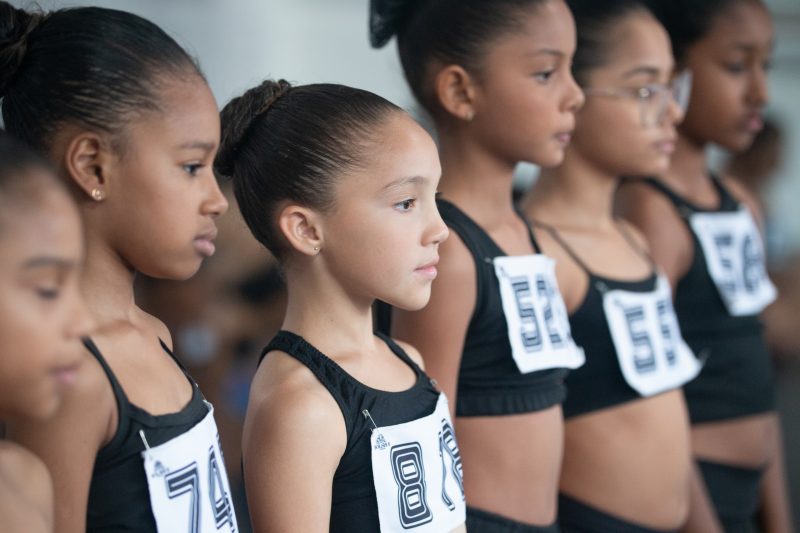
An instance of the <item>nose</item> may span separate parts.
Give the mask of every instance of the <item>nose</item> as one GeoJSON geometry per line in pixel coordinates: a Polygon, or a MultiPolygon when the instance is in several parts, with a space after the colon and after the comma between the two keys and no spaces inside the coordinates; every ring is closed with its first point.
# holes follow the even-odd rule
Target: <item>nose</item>
{"type": "Polygon", "coordinates": [[[664,114],[663,113],[662,123],[665,121],[674,126],[682,122],[685,116],[685,111],[681,105],[673,95],[669,95],[667,103],[667,107],[664,114]]]}
{"type": "Polygon", "coordinates": [[[215,217],[222,215],[228,210],[229,204],[228,200],[221,190],[215,175],[213,173],[209,173],[210,176],[209,181],[209,195],[202,207],[203,213],[215,217]]]}
{"type": "Polygon", "coordinates": [[[766,70],[760,66],[757,66],[752,73],[749,83],[747,97],[750,104],[756,107],[762,107],[767,103],[769,98],[768,83],[768,78],[766,70]]]}
{"type": "Polygon", "coordinates": [[[568,78],[568,86],[565,92],[564,106],[567,111],[574,113],[578,111],[585,104],[585,97],[584,93],[570,72],[568,78]]]}
{"type": "Polygon", "coordinates": [[[79,291],[76,289],[73,294],[73,303],[68,324],[66,330],[66,336],[70,339],[74,339],[89,336],[94,330],[96,326],[95,320],[91,316],[79,291]]]}
{"type": "Polygon", "coordinates": [[[440,244],[448,238],[449,234],[449,230],[440,215],[437,208],[433,207],[433,212],[425,238],[425,244],[440,244]]]}

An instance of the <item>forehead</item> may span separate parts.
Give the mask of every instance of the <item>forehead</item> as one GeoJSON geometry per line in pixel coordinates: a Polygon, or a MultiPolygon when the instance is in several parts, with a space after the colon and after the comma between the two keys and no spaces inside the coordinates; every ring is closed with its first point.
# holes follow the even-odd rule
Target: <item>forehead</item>
{"type": "Polygon", "coordinates": [[[488,50],[489,55],[520,57],[529,57],[533,54],[555,52],[570,56],[574,50],[576,38],[574,20],[566,4],[561,0],[549,0],[544,2],[532,5],[527,9],[520,9],[518,14],[519,20],[516,30],[507,33],[498,38],[488,50]]]}
{"type": "Polygon", "coordinates": [[[399,178],[420,177],[437,181],[441,172],[436,145],[431,137],[420,125],[404,112],[394,112],[378,128],[364,151],[365,155],[361,168],[349,175],[349,179],[343,179],[338,189],[347,194],[373,194],[376,190],[380,191],[399,178]]]}
{"type": "Polygon", "coordinates": [[[601,65],[599,70],[606,70],[621,76],[634,74],[668,74],[672,71],[674,63],[671,46],[668,35],[662,25],[654,18],[647,13],[637,12],[631,12],[612,25],[607,31],[615,36],[609,38],[608,48],[605,52],[605,64],[601,65]]]}
{"type": "Polygon", "coordinates": [[[771,50],[773,42],[773,27],[770,15],[766,7],[758,1],[752,0],[741,0],[731,5],[713,19],[708,33],[705,40],[710,44],[721,47],[735,49],[739,48],[745,51],[753,49],[771,50]]]}
{"type": "Polygon", "coordinates": [[[164,143],[168,149],[175,143],[182,144],[188,139],[193,139],[218,143],[220,132],[219,114],[215,100],[205,81],[198,76],[193,75],[183,79],[170,79],[162,82],[156,92],[159,111],[143,114],[132,122],[126,130],[128,136],[140,141],[156,141],[164,143]]]}
{"type": "Polygon", "coordinates": [[[4,264],[7,260],[24,258],[40,255],[59,256],[74,262],[82,252],[82,233],[80,217],[76,206],[66,191],[54,186],[45,180],[36,180],[37,189],[32,188],[31,195],[23,196],[26,192],[21,192],[13,197],[0,200],[0,246],[4,264]]]}

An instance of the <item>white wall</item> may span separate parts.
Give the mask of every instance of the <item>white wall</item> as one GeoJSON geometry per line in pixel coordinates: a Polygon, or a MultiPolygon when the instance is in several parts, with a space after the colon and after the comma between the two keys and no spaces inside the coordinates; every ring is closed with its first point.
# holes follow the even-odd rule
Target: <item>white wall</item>
{"type": "MultiPolygon", "coordinates": [[[[337,82],[372,90],[407,108],[413,106],[413,100],[404,82],[394,42],[379,52],[370,48],[367,35],[368,0],[107,0],[81,1],[41,0],[37,3],[46,9],[71,5],[99,5],[132,11],[158,23],[198,57],[220,104],[266,77],[282,77],[296,83],[337,82]]],[[[796,0],[766,0],[775,15],[777,40],[770,112],[778,117],[786,128],[786,160],[769,199],[779,228],[787,237],[792,248],[800,254],[800,218],[797,205],[800,200],[800,50],[800,2],[796,0]]],[[[15,5],[27,5],[26,1],[12,0],[15,5]]],[[[523,173],[530,175],[530,167],[523,173]]]]}

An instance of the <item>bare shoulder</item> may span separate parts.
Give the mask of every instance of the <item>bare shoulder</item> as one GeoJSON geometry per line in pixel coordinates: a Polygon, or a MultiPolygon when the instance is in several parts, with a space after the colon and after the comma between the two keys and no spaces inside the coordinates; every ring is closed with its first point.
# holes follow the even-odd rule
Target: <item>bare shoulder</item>
{"type": "Polygon", "coordinates": [[[424,361],[419,351],[415,347],[410,344],[406,342],[395,339],[393,339],[403,350],[418,366],[424,370],[424,361]]]}
{"type": "Polygon", "coordinates": [[[53,522],[53,491],[51,478],[43,462],[31,452],[16,444],[0,441],[0,514],[3,518],[3,523],[0,529],[4,527],[9,531],[22,531],[37,532],[51,531],[53,522]]]}
{"type": "Polygon", "coordinates": [[[639,221],[645,221],[655,219],[665,215],[677,216],[675,207],[667,196],[642,180],[625,180],[620,184],[615,197],[615,211],[618,216],[634,221],[635,225],[639,221]]]}
{"type": "Polygon", "coordinates": [[[258,369],[252,383],[247,415],[248,425],[257,425],[269,432],[280,432],[286,438],[302,438],[307,434],[320,431],[324,434],[344,436],[342,445],[346,439],[343,414],[338,404],[331,394],[307,367],[292,357],[280,351],[272,351],[267,354],[258,369]]]}
{"type": "Polygon", "coordinates": [[[649,252],[650,248],[648,241],[643,232],[629,221],[618,217],[617,222],[631,239],[635,242],[635,244],[645,251],[649,252]]]}
{"type": "Polygon", "coordinates": [[[735,199],[746,206],[750,211],[758,222],[762,223],[764,214],[760,203],[754,195],[745,187],[735,179],[725,176],[718,177],[722,184],[731,194],[735,199]]]}
{"type": "Polygon", "coordinates": [[[146,312],[141,311],[141,317],[148,330],[153,331],[172,351],[173,347],[173,343],[170,331],[162,321],[156,317],[146,312]]]}

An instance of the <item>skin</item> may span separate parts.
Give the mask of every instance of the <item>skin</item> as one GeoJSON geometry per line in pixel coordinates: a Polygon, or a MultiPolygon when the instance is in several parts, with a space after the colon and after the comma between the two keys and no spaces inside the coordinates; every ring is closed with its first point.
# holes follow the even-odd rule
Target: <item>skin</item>
{"type": "MultiPolygon", "coordinates": [[[[50,156],[60,165],[65,176],[76,185],[87,236],[87,254],[81,284],[90,314],[98,326],[92,336],[132,403],[155,415],[180,411],[190,399],[193,388],[173,359],[161,349],[159,338],[171,346],[169,331],[158,319],[140,310],[134,299],[133,282],[137,272],[172,279],[184,279],[193,275],[211,250],[209,246],[214,232],[214,218],[226,211],[228,205],[218,187],[211,166],[219,141],[219,118],[215,102],[206,84],[193,76],[164,79],[157,95],[161,110],[136,116],[123,126],[122,149],[106,135],[66,125],[51,145],[50,156]],[[93,188],[101,189],[105,198],[100,203],[90,198],[93,188]]],[[[54,418],[45,423],[21,423],[10,426],[10,436],[42,457],[54,476],[56,532],[84,532],[88,493],[95,456],[117,431],[118,411],[111,385],[95,358],[87,357],[85,368],[54,418]]],[[[78,352],[86,358],[85,347],[78,352]]]]}
{"type": "MultiPolygon", "coordinates": [[[[691,102],[681,126],[672,165],[658,178],[683,197],[702,207],[717,208],[720,200],[707,172],[706,148],[712,143],[731,151],[741,151],[749,146],[762,123],[761,112],[768,99],[767,70],[773,46],[773,29],[769,14],[760,2],[744,0],[733,4],[714,18],[707,34],[689,48],[684,63],[694,74],[691,102]]],[[[763,481],[761,503],[763,515],[770,532],[792,531],[787,502],[784,474],[773,470],[783,464],[779,425],[775,412],[734,419],[693,425],[691,435],[694,456],[717,462],[758,468],[771,465],[763,481]]],[[[693,240],[686,225],[667,198],[640,185],[622,187],[618,199],[618,210],[646,234],[654,258],[669,278],[673,287],[687,272],[694,258],[693,240]]],[[[718,526],[701,482],[693,489],[691,512],[685,531],[714,531],[718,526]]],[[[740,184],[723,177],[723,185],[741,202],[749,208],[758,222],[762,219],[758,204],[740,184]]]]}
{"type": "MultiPolygon", "coordinates": [[[[647,249],[643,237],[628,225],[622,229],[612,213],[613,196],[621,175],[658,173],[668,168],[676,136],[675,125],[683,116],[673,100],[660,120],[649,125],[642,125],[639,102],[633,98],[593,95],[577,115],[575,132],[562,166],[544,172],[524,201],[527,216],[554,227],[585,264],[600,276],[629,281],[645,279],[653,272],[650,263],[625,240],[623,229],[631,233],[641,249],[647,249]]],[[[565,444],[560,489],[569,496],[625,520],[659,529],[679,528],[687,516],[690,472],[688,415],[679,389],[570,418],[565,425],[565,444]]],[[[615,37],[605,49],[605,63],[585,73],[587,86],[594,88],[637,88],[652,84],[667,84],[674,69],[669,39],[662,26],[648,14],[634,11],[612,22],[606,31],[615,37]]],[[[555,258],[558,282],[570,315],[580,308],[588,291],[589,275],[547,231],[539,230],[535,233],[545,252],[555,258]]]]}
{"type": "MultiPolygon", "coordinates": [[[[562,1],[543,3],[519,15],[521,30],[499,36],[486,47],[481,72],[468,72],[458,65],[439,65],[435,81],[439,104],[446,113],[436,118],[443,172],[439,189],[444,198],[454,203],[476,221],[509,256],[534,254],[525,223],[516,215],[511,200],[513,169],[521,159],[549,166],[560,163],[574,123],[574,115],[584,98],[571,76],[570,63],[575,46],[575,28],[570,12],[562,1]]],[[[557,487],[562,451],[562,417],[559,405],[542,411],[507,416],[454,418],[465,472],[466,504],[528,524],[547,525],[555,520],[557,487]],[[524,441],[525,446],[510,445],[524,441]]],[[[457,381],[467,327],[476,304],[476,275],[473,260],[463,242],[454,234],[440,248],[439,272],[428,306],[417,312],[393,312],[393,334],[417,346],[426,362],[427,369],[445,391],[453,411],[457,400],[457,381]]]]}
{"type": "MultiPolygon", "coordinates": [[[[283,260],[288,289],[287,313],[281,328],[297,333],[326,354],[356,380],[372,388],[391,392],[407,390],[415,384],[415,373],[373,334],[371,307],[376,297],[405,309],[418,309],[427,303],[435,267],[421,272],[420,267],[436,264],[438,246],[449,234],[435,207],[434,195],[441,171],[435,146],[429,135],[405,113],[393,112],[375,132],[373,156],[366,159],[361,167],[339,176],[334,189],[334,208],[326,214],[300,205],[288,205],[280,212],[278,224],[292,248],[283,260]]],[[[323,532],[329,529],[333,478],[345,449],[347,437],[344,419],[338,404],[308,368],[282,351],[270,352],[258,368],[252,385],[243,436],[244,468],[248,501],[255,532],[323,532]]],[[[417,351],[405,344],[401,345],[418,364],[422,361],[417,351]]]]}
{"type": "MultiPolygon", "coordinates": [[[[92,325],[78,289],[79,268],[84,252],[79,214],[65,191],[61,190],[43,170],[31,169],[24,185],[16,185],[15,191],[2,191],[0,204],[0,354],[0,420],[43,419],[51,416],[58,408],[63,393],[73,382],[84,359],[77,350],[81,336],[88,334],[92,325]]],[[[41,460],[29,451],[12,442],[0,442],[0,514],[3,518],[0,531],[51,532],[53,527],[53,490],[50,475],[41,460]]]]}

